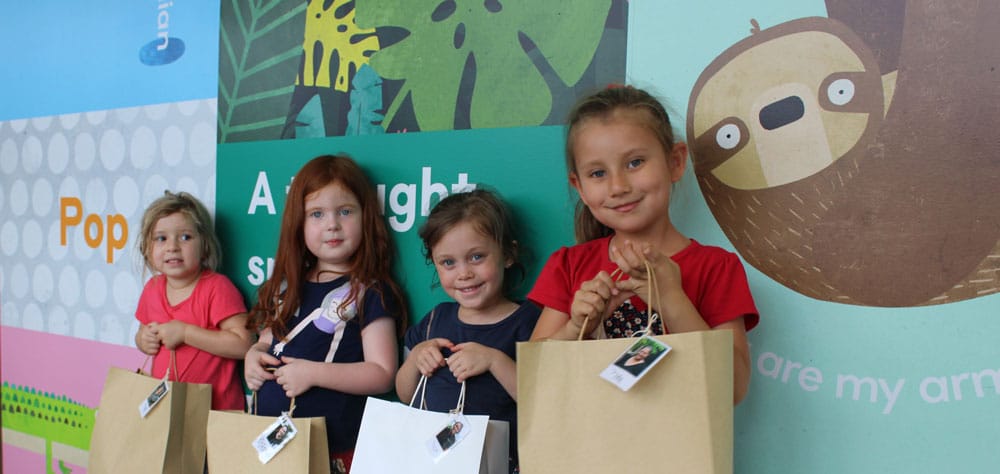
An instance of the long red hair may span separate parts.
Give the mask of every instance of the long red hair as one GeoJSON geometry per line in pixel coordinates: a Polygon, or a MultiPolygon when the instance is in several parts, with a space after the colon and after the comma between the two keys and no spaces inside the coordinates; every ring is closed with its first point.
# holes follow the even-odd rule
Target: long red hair
{"type": "MultiPolygon", "coordinates": [[[[350,291],[342,306],[346,306],[357,301],[363,288],[369,291],[377,291],[385,305],[385,291],[389,291],[399,304],[399,315],[395,314],[398,334],[402,333],[407,320],[405,305],[402,292],[393,279],[391,272],[394,250],[385,222],[379,211],[379,202],[374,188],[363,171],[354,160],[345,155],[323,155],[310,160],[295,175],[287,194],[273,273],[269,279],[259,288],[257,301],[252,310],[249,324],[252,329],[270,328],[275,338],[279,339],[288,333],[287,324],[301,304],[301,290],[310,269],[316,265],[318,259],[306,248],[304,236],[305,204],[306,197],[330,184],[338,184],[354,194],[361,206],[363,239],[350,262],[350,291]]],[[[358,304],[358,320],[364,322],[364,308],[358,304]]]]}

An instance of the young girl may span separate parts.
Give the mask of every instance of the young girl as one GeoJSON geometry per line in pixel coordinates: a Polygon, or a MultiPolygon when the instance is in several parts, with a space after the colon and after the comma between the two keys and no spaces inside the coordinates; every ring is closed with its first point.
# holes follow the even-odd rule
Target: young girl
{"type": "Polygon", "coordinates": [[[247,310],[241,295],[229,279],[215,270],[220,260],[220,248],[208,211],[196,198],[186,192],[174,193],[167,191],[164,196],[154,201],[143,214],[138,244],[146,268],[155,273],[142,290],[135,316],[141,324],[135,336],[135,344],[143,352],[154,357],[152,371],[154,377],[164,377],[167,367],[171,366],[170,380],[212,384],[212,408],[220,410],[242,410],[245,404],[242,386],[236,375],[236,359],[242,358],[250,344],[250,334],[246,328],[247,310]],[[171,362],[170,350],[175,352],[176,370],[171,362]]]}
{"type": "Polygon", "coordinates": [[[648,324],[647,304],[652,301],[645,264],[648,260],[655,274],[662,307],[652,309],[660,315],[651,328],[657,334],[717,329],[732,330],[734,342],[734,403],[738,403],[746,393],[751,372],[746,331],[754,327],[759,319],[741,262],[736,255],[717,247],[704,246],[680,233],[672,224],[668,213],[672,185],[680,180],[686,167],[687,146],[675,140],[665,108],[647,92],[628,86],[607,88],[583,99],[570,114],[566,145],[566,160],[570,183],[579,195],[576,216],[576,246],[557,250],[547,262],[528,297],[544,308],[531,339],[577,339],[581,333],[588,337],[628,337],[648,324]],[[616,269],[621,269],[622,277],[611,278],[616,269]]]}
{"type": "Polygon", "coordinates": [[[259,341],[245,354],[245,378],[250,389],[258,392],[258,415],[276,416],[288,410],[294,398],[294,417],[325,416],[329,446],[334,472],[349,470],[367,396],[390,391],[397,368],[397,333],[406,318],[401,293],[390,274],[392,250],[390,236],[380,213],[376,192],[359,166],[348,157],[327,155],[312,159],[295,175],[287,195],[273,274],[259,289],[258,300],[251,313],[251,327],[262,328],[259,341]]]}
{"type": "Polygon", "coordinates": [[[425,254],[436,270],[441,286],[454,301],[439,304],[417,325],[408,330],[405,337],[405,361],[396,376],[396,391],[401,400],[408,402],[415,396],[415,388],[421,376],[427,376],[425,401],[429,410],[445,412],[455,408],[463,381],[468,386],[463,413],[485,415],[510,422],[510,467],[517,467],[517,452],[515,344],[528,339],[537,320],[539,309],[529,302],[515,302],[506,295],[519,281],[513,277],[519,272],[523,280],[524,271],[518,263],[518,244],[514,237],[508,211],[498,197],[484,189],[450,195],[435,206],[419,233],[424,244],[425,254]]]}

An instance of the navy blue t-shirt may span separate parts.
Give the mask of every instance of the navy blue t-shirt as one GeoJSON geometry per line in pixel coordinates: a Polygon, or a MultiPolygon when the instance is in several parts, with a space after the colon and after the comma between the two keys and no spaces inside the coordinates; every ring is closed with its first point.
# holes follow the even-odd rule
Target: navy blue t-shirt
{"type": "MultiPolygon", "coordinates": [[[[332,350],[334,364],[364,361],[361,335],[362,326],[357,315],[344,322],[337,316],[336,309],[349,287],[349,276],[343,276],[332,281],[320,283],[308,282],[304,284],[300,309],[287,325],[289,335],[279,355],[316,361],[325,361],[332,350]],[[312,319],[296,335],[291,333],[306,318],[312,319]]],[[[363,395],[355,395],[318,387],[314,387],[296,397],[293,418],[325,416],[329,448],[332,453],[354,450],[367,397],[363,395]]],[[[389,291],[378,291],[370,287],[363,294],[360,306],[364,308],[364,326],[381,317],[397,317],[399,304],[389,291]]],[[[289,409],[290,401],[281,387],[274,381],[265,381],[258,393],[258,415],[275,416],[289,409]]],[[[271,343],[270,354],[280,357],[275,348],[281,341],[276,340],[271,343]]]]}
{"type": "MultiPolygon", "coordinates": [[[[404,341],[405,347],[409,350],[427,339],[429,320],[431,325],[429,338],[445,338],[455,344],[474,342],[500,350],[516,362],[516,342],[528,341],[538,319],[541,310],[531,302],[523,302],[510,316],[494,324],[478,325],[464,323],[458,319],[459,305],[453,301],[437,305],[432,318],[428,315],[407,331],[404,341]]],[[[510,425],[510,447],[512,466],[516,466],[517,460],[516,449],[517,443],[516,402],[490,372],[486,372],[466,380],[466,389],[464,413],[474,415],[489,415],[490,419],[508,421],[510,425]]],[[[462,386],[447,367],[441,367],[427,380],[426,397],[427,410],[445,412],[455,409],[462,386]]],[[[444,357],[450,356],[450,350],[443,349],[444,357]]],[[[413,406],[420,405],[418,399],[413,406]]]]}

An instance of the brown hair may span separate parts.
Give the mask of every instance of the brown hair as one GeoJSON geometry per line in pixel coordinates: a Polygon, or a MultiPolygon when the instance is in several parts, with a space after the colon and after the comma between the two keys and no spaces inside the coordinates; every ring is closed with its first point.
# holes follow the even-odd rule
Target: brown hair
{"type": "Polygon", "coordinates": [[[471,191],[452,194],[441,200],[431,211],[426,222],[421,227],[418,233],[423,242],[424,247],[423,252],[429,263],[433,260],[432,249],[451,229],[463,222],[471,224],[476,231],[497,243],[501,249],[503,259],[511,261],[512,265],[505,269],[503,287],[505,293],[509,293],[523,281],[525,274],[524,266],[518,261],[519,249],[511,214],[501,198],[494,192],[483,189],[476,189],[471,191]],[[513,278],[512,272],[519,272],[519,278],[513,278]]]}
{"type": "MultiPolygon", "coordinates": [[[[317,263],[317,258],[307,248],[304,237],[305,203],[306,197],[330,184],[338,184],[353,194],[361,205],[363,239],[349,263],[350,291],[341,308],[357,301],[363,288],[377,292],[385,305],[383,290],[388,290],[398,301],[400,314],[396,316],[397,330],[401,333],[407,320],[402,292],[392,278],[391,269],[394,250],[384,221],[379,211],[379,202],[374,188],[356,162],[346,155],[323,155],[310,160],[296,174],[288,191],[282,221],[273,274],[259,289],[257,301],[251,312],[248,326],[252,329],[270,328],[275,338],[282,338],[288,332],[287,324],[301,303],[301,290],[308,273],[317,263]]],[[[358,305],[359,322],[364,322],[364,306],[358,305]]]]}
{"type": "Polygon", "coordinates": [[[155,268],[151,266],[149,252],[155,226],[160,219],[176,213],[181,213],[193,224],[202,242],[201,255],[201,268],[206,269],[216,270],[221,262],[221,246],[215,233],[211,216],[205,206],[194,196],[186,192],[174,193],[166,189],[163,196],[153,201],[144,212],[141,223],[141,229],[138,239],[138,249],[143,258],[144,268],[155,272],[155,268]]]}
{"type": "MultiPolygon", "coordinates": [[[[567,170],[571,175],[577,173],[574,143],[579,125],[591,119],[610,119],[621,111],[629,111],[634,113],[628,114],[637,124],[650,130],[661,144],[668,157],[674,147],[675,139],[668,113],[660,101],[644,90],[630,86],[612,85],[583,98],[574,107],[568,116],[565,151],[565,159],[567,170]]],[[[598,221],[578,196],[575,207],[574,234],[578,243],[612,235],[614,231],[598,221]]]]}

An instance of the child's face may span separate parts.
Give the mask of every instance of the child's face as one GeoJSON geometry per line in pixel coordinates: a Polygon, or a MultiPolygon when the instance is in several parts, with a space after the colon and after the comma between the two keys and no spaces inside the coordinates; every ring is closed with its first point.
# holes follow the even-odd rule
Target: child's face
{"type": "Polygon", "coordinates": [[[574,139],[576,172],[570,175],[571,183],[579,193],[582,200],[597,220],[619,233],[639,234],[649,231],[652,225],[669,219],[668,213],[671,185],[682,177],[686,160],[686,147],[681,143],[668,155],[654,133],[639,124],[638,119],[627,113],[617,113],[607,120],[593,118],[579,124],[574,139]]]}
{"type": "Polygon", "coordinates": [[[152,231],[149,260],[151,265],[156,271],[165,275],[168,281],[183,281],[188,280],[199,275],[202,267],[202,239],[193,222],[184,214],[178,212],[160,218],[155,224],[152,231]]]}
{"type": "Polygon", "coordinates": [[[445,233],[432,249],[432,257],[442,288],[452,298],[466,311],[489,313],[496,305],[506,301],[502,295],[504,270],[511,262],[505,260],[500,246],[492,239],[479,232],[469,222],[461,222],[445,233]]]}
{"type": "Polygon", "coordinates": [[[337,183],[332,183],[306,196],[305,205],[304,235],[306,247],[318,260],[317,271],[328,271],[344,275],[348,270],[351,259],[361,244],[362,234],[362,212],[360,203],[351,191],[337,183]]]}

